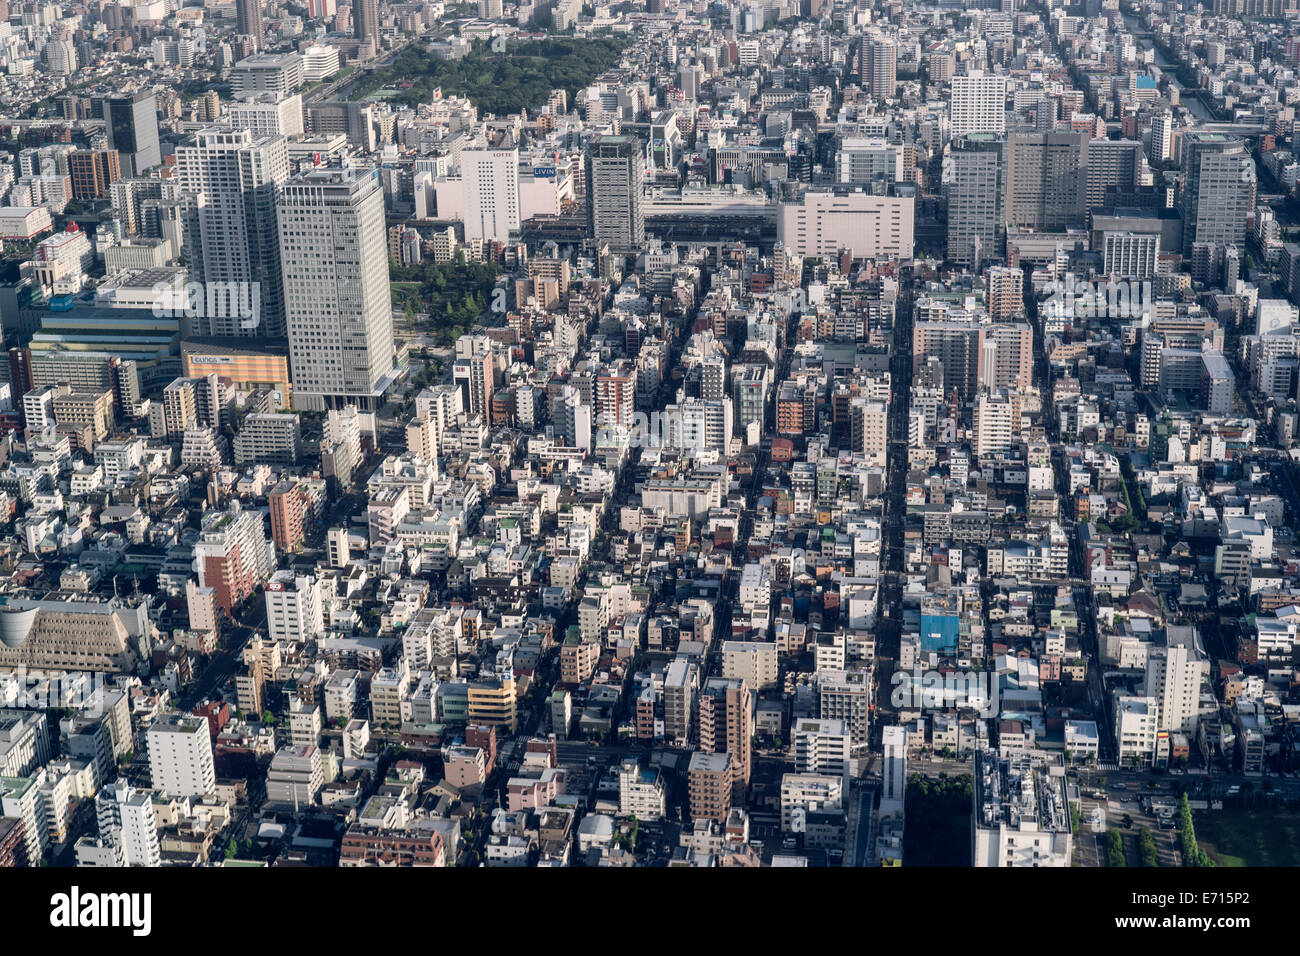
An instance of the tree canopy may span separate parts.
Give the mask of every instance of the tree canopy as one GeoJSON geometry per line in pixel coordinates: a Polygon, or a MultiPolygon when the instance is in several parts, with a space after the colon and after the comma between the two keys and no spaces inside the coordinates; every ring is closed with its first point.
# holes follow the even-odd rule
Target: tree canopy
{"type": "Polygon", "coordinates": [[[421,46],[404,49],[388,66],[371,72],[358,87],[354,96],[361,97],[387,87],[398,90],[393,101],[412,106],[431,102],[438,88],[445,95],[466,96],[483,112],[501,115],[541,109],[554,89],[565,89],[571,103],[577,92],[615,64],[629,40],[621,37],[549,38],[512,44],[506,52],[493,52],[489,43],[480,42],[461,59],[431,57],[421,46]]]}

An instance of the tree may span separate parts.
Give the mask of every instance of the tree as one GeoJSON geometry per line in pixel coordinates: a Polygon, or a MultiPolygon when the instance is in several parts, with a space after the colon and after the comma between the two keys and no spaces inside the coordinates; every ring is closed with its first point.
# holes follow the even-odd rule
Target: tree
{"type": "Polygon", "coordinates": [[[1184,791],[1180,798],[1180,823],[1181,831],[1180,836],[1182,856],[1185,866],[1194,867],[1211,867],[1217,864],[1200,848],[1196,836],[1193,818],[1187,795],[1184,791]]]}
{"type": "Polygon", "coordinates": [[[1118,830],[1111,829],[1106,831],[1105,843],[1107,866],[1112,867],[1125,867],[1126,863],[1122,836],[1118,830]]]}
{"type": "Polygon", "coordinates": [[[1150,830],[1144,827],[1139,830],[1139,851],[1142,867],[1158,867],[1158,856],[1156,846],[1150,830]]]}

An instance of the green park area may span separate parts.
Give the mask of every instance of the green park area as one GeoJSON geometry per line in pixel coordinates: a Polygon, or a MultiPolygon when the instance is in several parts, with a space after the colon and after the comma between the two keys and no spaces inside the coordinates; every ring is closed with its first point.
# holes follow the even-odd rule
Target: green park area
{"type": "Polygon", "coordinates": [[[444,96],[467,96],[482,112],[503,115],[542,108],[553,89],[566,90],[571,105],[576,93],[614,65],[628,42],[626,38],[609,36],[589,38],[549,38],[510,44],[503,50],[494,50],[490,42],[477,43],[469,53],[458,59],[432,56],[419,44],[402,51],[392,63],[367,75],[352,95],[355,100],[378,95],[387,100],[412,106],[431,103],[437,90],[444,96]]]}
{"type": "Polygon", "coordinates": [[[410,323],[421,330],[439,337],[440,344],[450,344],[480,321],[491,306],[499,269],[493,264],[467,260],[462,252],[454,261],[439,264],[429,260],[413,266],[399,267],[390,262],[390,279],[393,308],[405,312],[410,323]]]}
{"type": "Polygon", "coordinates": [[[1300,813],[1266,810],[1228,809],[1195,813],[1196,834],[1199,845],[1218,866],[1231,867],[1300,867],[1300,813]]]}

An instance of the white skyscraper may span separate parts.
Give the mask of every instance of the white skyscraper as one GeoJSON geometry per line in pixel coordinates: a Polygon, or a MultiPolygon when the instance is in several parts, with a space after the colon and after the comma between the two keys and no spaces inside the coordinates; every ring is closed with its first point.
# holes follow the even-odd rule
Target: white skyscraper
{"type": "Polygon", "coordinates": [[[955,139],[960,136],[978,132],[1005,133],[1005,104],[1007,88],[1007,80],[1005,76],[986,74],[980,71],[953,76],[950,106],[950,135],[955,139]]]}
{"type": "Polygon", "coordinates": [[[250,129],[211,128],[197,132],[194,145],[177,148],[177,178],[182,192],[192,198],[185,239],[190,278],[205,285],[205,318],[196,323],[198,332],[224,336],[260,335],[282,337],[285,333],[281,262],[276,223],[276,190],[289,176],[286,141],[280,136],[256,137],[250,129]]]}
{"type": "Polygon", "coordinates": [[[464,221],[466,242],[478,239],[504,241],[521,228],[519,190],[518,149],[470,149],[462,151],[460,160],[464,193],[464,221]]]}
{"type": "Polygon", "coordinates": [[[318,168],[299,175],[282,187],[278,214],[285,293],[285,306],[295,404],[300,409],[321,410],[354,404],[368,410],[377,406],[393,374],[394,350],[383,195],[378,170],[362,171],[338,168],[318,168]]]}
{"type": "Polygon", "coordinates": [[[174,796],[199,796],[212,793],[215,787],[215,775],[209,725],[205,718],[176,715],[162,718],[150,727],[146,737],[153,789],[174,796]]]}
{"type": "Polygon", "coordinates": [[[106,784],[96,796],[95,805],[98,830],[102,842],[115,846],[123,865],[156,867],[161,865],[159,840],[151,796],[147,791],[138,791],[129,786],[125,779],[120,779],[114,784],[106,784]]]}

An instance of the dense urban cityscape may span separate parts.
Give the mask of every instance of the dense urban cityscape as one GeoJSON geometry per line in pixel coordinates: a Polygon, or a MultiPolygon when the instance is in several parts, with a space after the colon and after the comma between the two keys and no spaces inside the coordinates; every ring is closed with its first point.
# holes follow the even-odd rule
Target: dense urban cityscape
{"type": "MultiPolygon", "coordinates": [[[[0,800],[0,867],[1256,867],[1300,864],[1300,156],[1293,151],[1300,90],[1300,0],[751,0],[476,0],[71,0],[0,0],[0,800]]],[[[81,925],[75,885],[50,922],[81,925]]]]}

